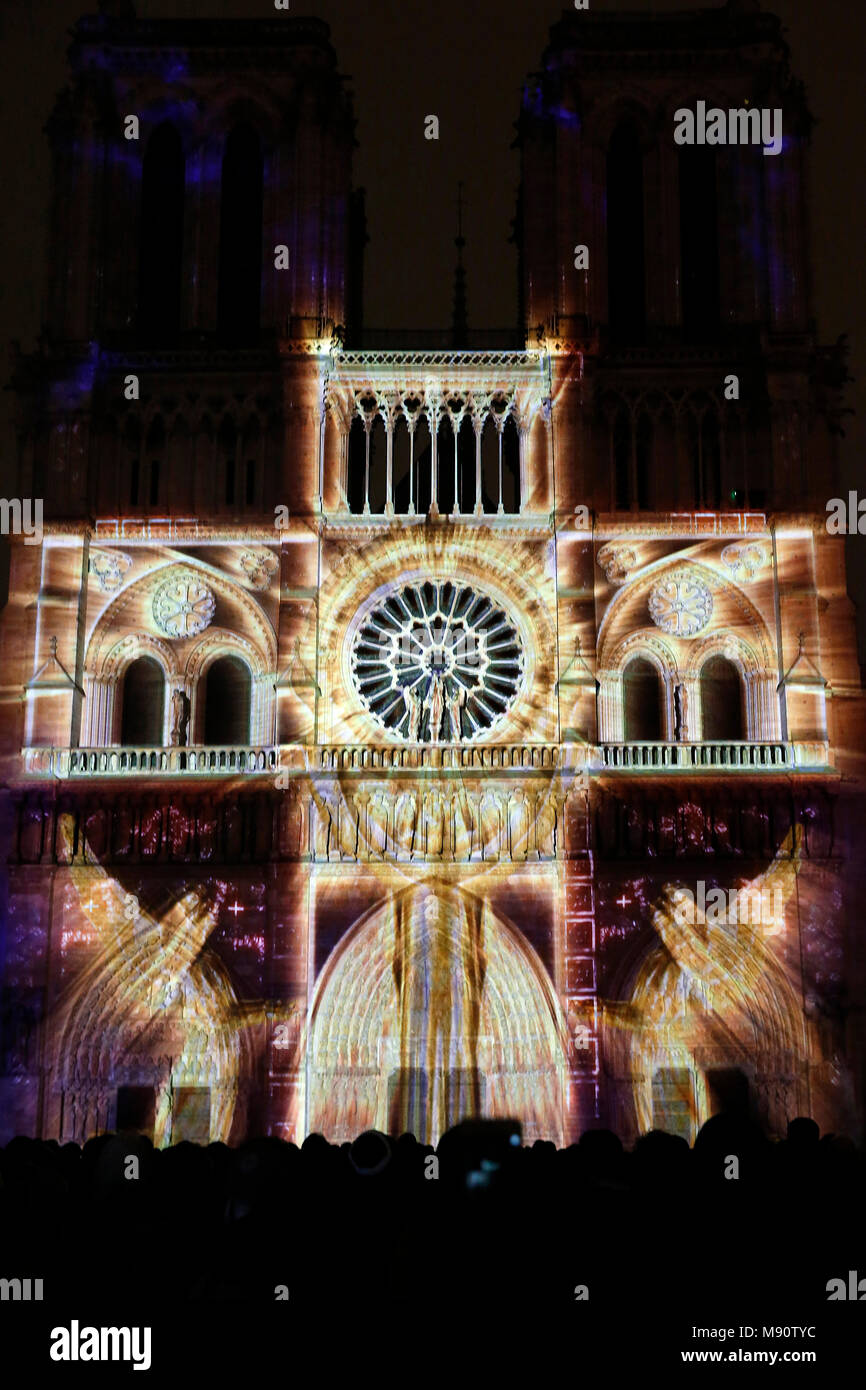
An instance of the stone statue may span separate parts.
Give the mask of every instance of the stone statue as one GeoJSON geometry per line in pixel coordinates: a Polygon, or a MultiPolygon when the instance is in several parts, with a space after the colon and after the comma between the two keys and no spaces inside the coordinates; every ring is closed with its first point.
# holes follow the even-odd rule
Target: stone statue
{"type": "Polygon", "coordinates": [[[367,820],[368,830],[368,845],[370,853],[382,857],[386,854],[388,847],[388,806],[380,797],[376,797],[369,803],[367,820]]]}
{"type": "Polygon", "coordinates": [[[438,793],[434,792],[425,798],[424,809],[424,822],[426,830],[426,843],[425,850],[427,858],[436,859],[441,859],[444,851],[444,803],[438,793]]]}
{"type": "Polygon", "coordinates": [[[332,817],[331,808],[325,799],[315,798],[314,853],[314,857],[318,860],[327,860],[329,856],[332,827],[332,817]]]}
{"type": "Polygon", "coordinates": [[[439,742],[445,705],[445,694],[443,676],[435,671],[432,676],[424,706],[429,713],[428,742],[439,742]]]}
{"type": "Polygon", "coordinates": [[[480,808],[480,822],[482,857],[486,860],[498,860],[500,856],[500,808],[498,799],[493,793],[487,793],[482,798],[480,808]]]}
{"type": "Polygon", "coordinates": [[[675,725],[675,737],[677,741],[687,741],[689,736],[688,725],[688,697],[685,684],[680,683],[675,686],[674,695],[675,725]]]}
{"type": "Polygon", "coordinates": [[[403,698],[406,711],[408,715],[407,736],[411,742],[418,742],[419,738],[422,709],[422,699],[415,684],[403,687],[403,698]]]}
{"type": "MultiPolygon", "coordinates": [[[[414,796],[405,792],[399,799],[396,817],[396,834],[399,858],[412,859],[414,845],[417,810],[414,796]]],[[[420,712],[420,699],[418,707],[420,712]]]]}
{"type": "Polygon", "coordinates": [[[466,688],[455,682],[452,690],[445,693],[445,702],[447,714],[448,729],[447,736],[448,741],[460,742],[462,737],[461,717],[460,712],[466,701],[466,688]]]}
{"type": "Polygon", "coordinates": [[[468,861],[472,855],[473,833],[473,821],[471,805],[465,795],[460,794],[455,798],[454,809],[454,858],[460,861],[468,861]]]}
{"type": "Polygon", "coordinates": [[[182,688],[177,688],[172,692],[171,703],[171,719],[170,742],[172,747],[185,747],[187,743],[187,736],[189,717],[189,699],[182,688]]]}
{"type": "Polygon", "coordinates": [[[555,807],[548,799],[539,804],[536,819],[536,839],[538,858],[543,859],[552,859],[556,857],[556,839],[557,817],[555,807]]]}

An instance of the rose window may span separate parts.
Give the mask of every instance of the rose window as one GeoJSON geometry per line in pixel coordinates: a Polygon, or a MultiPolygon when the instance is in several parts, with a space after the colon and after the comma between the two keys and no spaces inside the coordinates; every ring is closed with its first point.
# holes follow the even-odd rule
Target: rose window
{"type": "Polygon", "coordinates": [[[358,693],[365,706],[384,727],[411,742],[456,742],[474,737],[494,727],[505,715],[514,701],[524,670],[523,648],[515,625],[502,608],[473,587],[448,581],[428,581],[404,585],[380,601],[364,618],[355,636],[350,662],[358,693]]]}
{"type": "Polygon", "coordinates": [[[713,609],[712,595],[704,582],[684,571],[667,575],[655,584],[649,596],[649,609],[652,620],[661,630],[673,636],[688,637],[700,632],[709,623],[713,609]]]}
{"type": "Polygon", "coordinates": [[[160,631],[169,637],[180,638],[193,636],[204,630],[212,621],[215,610],[215,598],[213,592],[204,584],[187,576],[167,580],[156,591],[153,602],[153,617],[160,631]]]}

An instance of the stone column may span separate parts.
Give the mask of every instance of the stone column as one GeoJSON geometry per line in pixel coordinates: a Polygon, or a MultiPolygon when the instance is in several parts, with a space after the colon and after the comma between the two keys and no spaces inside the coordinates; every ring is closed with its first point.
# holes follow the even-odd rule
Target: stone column
{"type": "Polygon", "coordinates": [[[389,517],[394,515],[393,487],[393,441],[394,429],[392,413],[389,409],[385,416],[386,440],[386,492],[385,515],[389,517]]]}

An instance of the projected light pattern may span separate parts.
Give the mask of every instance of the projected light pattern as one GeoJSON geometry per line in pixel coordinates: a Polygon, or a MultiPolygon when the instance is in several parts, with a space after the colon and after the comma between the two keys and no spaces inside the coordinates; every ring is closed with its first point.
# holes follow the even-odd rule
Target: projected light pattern
{"type": "Polygon", "coordinates": [[[365,618],[355,638],[352,654],[352,671],[361,700],[381,724],[410,742],[469,739],[496,726],[509,710],[519,688],[525,661],[517,628],[502,608],[472,586],[437,580],[402,585],[377,604],[365,618]]]}
{"type": "Polygon", "coordinates": [[[335,953],[320,981],[313,1007],[310,1049],[309,1127],[341,1141],[373,1126],[396,1134],[410,1129],[420,1139],[434,1144],[449,1126],[470,1115],[520,1116],[526,1138],[543,1137],[562,1143],[561,1097],[565,1063],[565,1031],[557,1001],[543,968],[526,941],[496,916],[489,904],[442,885],[411,890],[366,918],[335,953]]]}
{"type": "MultiPolygon", "coordinates": [[[[727,1061],[748,1069],[751,1037],[758,1038],[768,1072],[792,1082],[807,1060],[800,1007],[785,968],[767,939],[767,923],[740,919],[734,926],[698,912],[695,921],[685,920],[678,906],[681,890],[667,883],[651,913],[657,940],[637,969],[627,1011],[608,1003],[604,1007],[607,1054],[631,1077],[635,1112],[640,1133],[663,1124],[691,1140],[700,1120],[709,1114],[706,1071],[693,1060],[725,1046],[727,1061]]],[[[773,931],[783,928],[785,909],[794,896],[802,861],[802,828],[798,827],[788,835],[767,869],[746,886],[774,903],[773,931]]]]}

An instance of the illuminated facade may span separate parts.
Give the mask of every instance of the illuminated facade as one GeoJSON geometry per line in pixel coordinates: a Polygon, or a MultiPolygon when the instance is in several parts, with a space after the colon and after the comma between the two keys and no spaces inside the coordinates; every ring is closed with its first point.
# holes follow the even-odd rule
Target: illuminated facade
{"type": "Polygon", "coordinates": [[[844,366],[816,341],[809,307],[803,177],[809,118],[772,18],[739,4],[699,15],[564,17],[524,95],[520,121],[521,349],[383,351],[355,346],[363,206],[351,187],[352,108],[321,21],[137,21],[117,5],[76,28],[71,81],[49,124],[56,165],[48,322],[40,352],[16,362],[22,495],[45,498],[42,544],[15,543],[3,626],[3,826],[8,849],[2,1078],[3,1130],[79,1139],[115,1125],[146,1129],[160,1143],[320,1131],[339,1141],[372,1126],[433,1140],[464,1113],[519,1116],[526,1137],[568,1142],[589,1124],[608,1124],[628,1140],[654,1124],[690,1135],[717,1108],[746,1106],[773,1133],[799,1112],[848,1131],[862,1119],[862,967],[855,958],[858,778],[866,728],[842,541],[826,534],[844,366]],[[784,110],[785,149],[676,147],[673,111],[701,98],[737,107],[744,98],[784,110]],[[706,900],[717,886],[751,907],[714,921],[706,900]]]}

